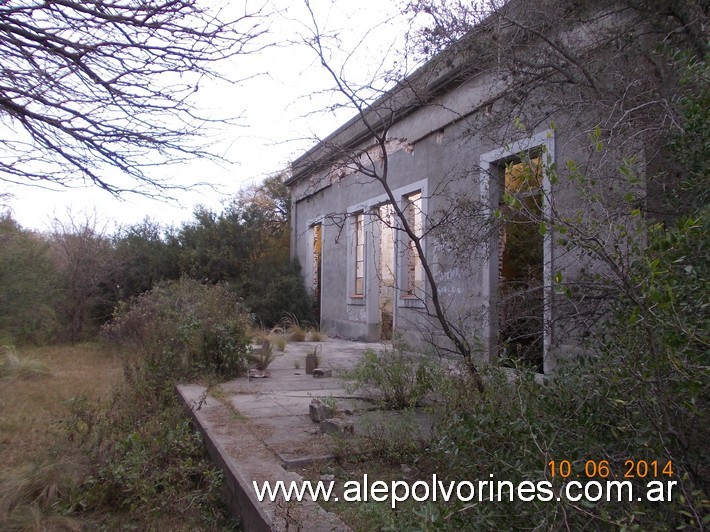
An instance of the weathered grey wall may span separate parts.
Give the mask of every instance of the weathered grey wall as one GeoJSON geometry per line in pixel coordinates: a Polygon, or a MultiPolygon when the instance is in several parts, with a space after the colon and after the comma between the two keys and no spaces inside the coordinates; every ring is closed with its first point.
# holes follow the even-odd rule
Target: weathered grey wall
{"type": "MultiPolygon", "coordinates": [[[[399,194],[423,184],[429,227],[455,201],[466,200],[473,205],[481,201],[482,162],[486,155],[518,141],[521,147],[530,137],[545,138],[559,176],[555,184],[548,184],[547,201],[556,216],[573,217],[580,213],[588,219],[596,217],[595,208],[601,208],[581,193],[580,184],[567,178],[567,161],[576,161],[583,167],[590,156],[589,132],[598,119],[588,111],[586,115],[560,105],[553,92],[528,95],[527,105],[514,124],[507,102],[494,100],[505,85],[492,73],[480,75],[400,120],[390,130],[388,185],[399,194]]],[[[380,333],[380,320],[372,268],[374,263],[372,245],[366,253],[368,292],[362,300],[350,297],[351,229],[346,215],[361,207],[366,210],[383,201],[384,189],[379,182],[335,166],[314,173],[292,185],[293,211],[292,253],[303,263],[308,287],[311,282],[310,226],[318,221],[323,224],[323,242],[321,327],[327,334],[368,341],[378,340],[380,333]]],[[[496,272],[490,272],[490,255],[496,249],[472,245],[463,258],[454,252],[445,232],[434,231],[425,238],[425,254],[432,267],[444,308],[450,320],[491,346],[494,342],[495,324],[487,305],[496,303],[486,298],[486,283],[495,284],[496,272]]],[[[559,273],[568,284],[592,271],[603,271],[604,266],[597,261],[563,245],[561,238],[550,225],[546,237],[546,279],[549,309],[546,318],[546,371],[554,367],[556,357],[562,352],[574,350],[582,334],[577,325],[560,325],[569,309],[556,293],[552,275],[559,273]]],[[[416,344],[438,332],[436,324],[419,306],[399,297],[395,306],[395,325],[409,343],[416,344]]],[[[616,202],[626,189],[626,184],[603,181],[594,185],[610,205],[616,202]]],[[[473,216],[470,224],[448,224],[460,233],[470,232],[472,241],[486,239],[486,227],[477,225],[473,216]]],[[[611,176],[621,161],[613,156],[606,164],[611,176]]],[[[436,341],[446,343],[439,334],[436,341]]],[[[358,149],[371,148],[363,144],[358,149]]]]}

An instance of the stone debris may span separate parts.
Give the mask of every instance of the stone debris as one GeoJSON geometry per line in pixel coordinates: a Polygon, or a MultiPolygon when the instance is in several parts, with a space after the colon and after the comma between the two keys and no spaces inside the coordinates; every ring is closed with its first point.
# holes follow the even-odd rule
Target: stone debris
{"type": "Polygon", "coordinates": [[[350,435],[354,434],[354,426],[352,421],[338,418],[331,418],[322,421],[320,424],[320,430],[322,434],[337,433],[345,435],[350,435]]]}
{"type": "Polygon", "coordinates": [[[269,372],[256,369],[251,368],[253,369],[249,369],[248,374],[248,380],[254,379],[269,378],[270,376],[269,372]]]}
{"type": "Polygon", "coordinates": [[[311,419],[315,422],[320,423],[327,419],[332,418],[335,414],[335,409],[327,405],[317,398],[313,398],[309,406],[309,414],[311,419]]]}

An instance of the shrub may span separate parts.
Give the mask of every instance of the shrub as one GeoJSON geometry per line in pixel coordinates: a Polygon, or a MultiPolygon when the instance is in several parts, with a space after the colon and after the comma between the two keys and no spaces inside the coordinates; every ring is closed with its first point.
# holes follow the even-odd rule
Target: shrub
{"type": "Polygon", "coordinates": [[[403,346],[394,346],[378,353],[371,349],[365,350],[361,359],[353,369],[345,373],[345,377],[350,383],[349,388],[352,390],[372,388],[382,394],[382,400],[386,408],[397,409],[402,409],[419,405],[426,395],[432,388],[434,373],[434,367],[427,359],[423,358],[416,360],[404,354],[403,346]]]}
{"type": "Polygon", "coordinates": [[[439,421],[437,439],[431,446],[436,472],[453,480],[464,478],[492,478],[511,482],[551,480],[556,491],[563,484],[559,474],[553,479],[548,462],[570,460],[572,477],[586,478],[588,462],[607,461],[613,480],[629,480],[637,494],[645,493],[647,481],[677,481],[671,501],[657,503],[635,500],[581,506],[570,502],[508,501],[505,512],[496,504],[438,506],[439,523],[453,529],[517,529],[533,522],[546,529],[580,529],[615,527],[634,529],[685,528],[702,529],[708,519],[707,490],[710,476],[706,456],[707,442],[710,438],[710,375],[707,344],[707,310],[710,306],[705,286],[710,270],[707,260],[710,236],[706,209],[671,228],[655,226],[648,229],[646,246],[630,269],[628,288],[620,294],[604,327],[595,358],[558,367],[553,380],[544,386],[537,384],[531,372],[520,371],[514,380],[503,369],[485,368],[486,393],[478,394],[465,371],[437,384],[444,399],[433,415],[439,421]],[[628,460],[656,463],[658,472],[643,478],[624,478],[628,460]]]}
{"type": "Polygon", "coordinates": [[[144,519],[150,523],[165,521],[163,528],[174,529],[178,523],[188,529],[229,529],[232,525],[222,502],[223,476],[212,464],[204,448],[201,436],[194,430],[173,390],[152,390],[143,382],[118,388],[109,404],[99,405],[79,399],[71,404],[71,414],[66,423],[69,433],[89,458],[91,470],[73,497],[70,505],[74,510],[89,513],[95,521],[103,515],[109,520],[102,529],[119,528],[112,515],[120,515],[120,529],[145,529],[144,519]],[[156,391],[163,394],[159,401],[150,398],[156,391]]]}
{"type": "Polygon", "coordinates": [[[243,373],[247,369],[250,339],[248,335],[249,318],[247,312],[230,291],[221,285],[204,285],[184,277],[180,280],[160,285],[118,309],[114,319],[104,330],[104,336],[130,347],[138,352],[140,357],[134,367],[137,371],[150,374],[163,381],[173,382],[206,373],[212,373],[225,377],[233,377],[243,373]]]}
{"type": "MultiPolygon", "coordinates": [[[[184,278],[178,281],[162,284],[117,309],[114,319],[103,331],[105,337],[119,342],[137,354],[124,362],[125,386],[117,387],[108,405],[97,405],[78,400],[71,405],[72,413],[66,424],[70,433],[90,458],[92,472],[80,488],[75,505],[91,513],[126,511],[130,520],[141,515],[159,516],[166,521],[164,529],[173,529],[177,523],[190,523],[190,529],[214,529],[231,525],[219,505],[222,486],[222,475],[211,465],[199,435],[193,429],[175,393],[174,386],[178,381],[233,377],[247,370],[250,352],[249,315],[229,290],[221,285],[206,285],[184,278]]],[[[128,522],[120,526],[141,528],[142,522],[128,522]]]]}
{"type": "Polygon", "coordinates": [[[44,237],[23,229],[6,213],[0,213],[0,338],[7,339],[8,343],[24,344],[29,343],[41,344],[53,339],[58,329],[58,321],[55,308],[58,286],[58,271],[51,261],[48,241],[44,237]]]}
{"type": "Polygon", "coordinates": [[[250,277],[234,283],[234,288],[237,293],[244,294],[245,302],[258,322],[271,326],[278,324],[284,316],[289,315],[299,320],[307,319],[310,315],[311,307],[310,299],[306,291],[299,263],[295,260],[276,267],[260,268],[253,272],[250,277]]]}

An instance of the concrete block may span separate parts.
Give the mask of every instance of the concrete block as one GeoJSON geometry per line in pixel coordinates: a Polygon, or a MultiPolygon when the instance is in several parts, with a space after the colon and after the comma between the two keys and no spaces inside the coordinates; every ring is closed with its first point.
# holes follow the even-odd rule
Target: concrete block
{"type": "Polygon", "coordinates": [[[325,404],[320,400],[316,398],[313,398],[309,406],[309,415],[313,421],[319,423],[334,416],[335,410],[331,407],[325,404]]]}
{"type": "Polygon", "coordinates": [[[354,426],[352,421],[338,418],[332,418],[321,421],[320,428],[322,434],[337,433],[345,435],[350,435],[354,434],[354,426]]]}

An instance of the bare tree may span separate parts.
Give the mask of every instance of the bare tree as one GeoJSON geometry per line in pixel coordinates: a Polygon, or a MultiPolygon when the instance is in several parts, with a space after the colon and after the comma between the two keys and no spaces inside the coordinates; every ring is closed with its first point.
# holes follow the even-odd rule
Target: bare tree
{"type": "Polygon", "coordinates": [[[0,3],[0,144],[0,181],[39,186],[68,186],[90,182],[114,194],[127,191],[164,197],[173,187],[164,175],[156,176],[154,170],[162,165],[200,156],[213,157],[204,141],[196,141],[210,121],[199,115],[192,103],[192,96],[208,78],[221,77],[215,68],[220,61],[251,51],[262,32],[260,9],[251,7],[245,0],[237,17],[228,14],[235,9],[212,9],[195,0],[160,0],[141,2],[130,0],[91,1],[67,0],[46,2],[35,0],[11,0],[0,3]],[[121,185],[104,177],[106,169],[113,167],[130,177],[132,185],[121,185]]]}
{"type": "Polygon", "coordinates": [[[116,264],[111,242],[95,214],[84,214],[83,219],[79,219],[69,211],[66,222],[55,218],[50,238],[56,267],[60,277],[60,293],[56,303],[60,318],[63,322],[63,340],[74,343],[82,339],[91,327],[102,323],[109,316],[100,314],[110,312],[116,300],[112,291],[106,291],[105,286],[115,278],[115,271],[120,265],[116,264]]]}

